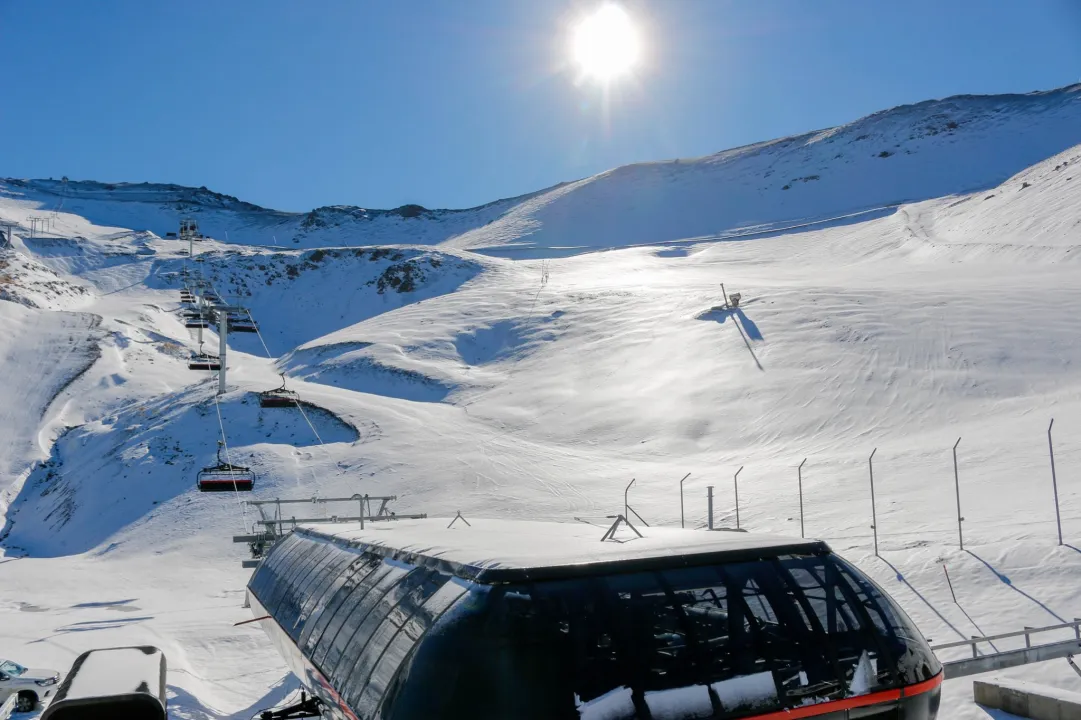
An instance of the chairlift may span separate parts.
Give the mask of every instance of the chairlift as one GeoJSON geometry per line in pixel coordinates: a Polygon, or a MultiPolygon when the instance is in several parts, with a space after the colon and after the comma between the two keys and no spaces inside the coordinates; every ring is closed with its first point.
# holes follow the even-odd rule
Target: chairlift
{"type": "Polygon", "coordinates": [[[200,492],[230,491],[252,491],[255,478],[255,474],[250,468],[231,464],[222,459],[221,455],[224,444],[219,440],[217,453],[218,465],[204,468],[197,473],[197,486],[200,492]]]}
{"type": "Polygon", "coordinates": [[[228,330],[232,332],[241,332],[254,333],[258,331],[256,323],[249,313],[242,314],[230,314],[228,317],[228,330]]]}
{"type": "Polygon", "coordinates": [[[297,392],[286,389],[285,374],[281,373],[282,383],[281,387],[271,390],[260,392],[260,406],[266,408],[278,408],[291,407],[299,405],[299,396],[297,392]]]}
{"type": "Polygon", "coordinates": [[[218,356],[202,352],[202,344],[200,344],[200,352],[191,354],[188,364],[188,368],[192,370],[207,370],[216,371],[221,369],[220,360],[218,356]]]}

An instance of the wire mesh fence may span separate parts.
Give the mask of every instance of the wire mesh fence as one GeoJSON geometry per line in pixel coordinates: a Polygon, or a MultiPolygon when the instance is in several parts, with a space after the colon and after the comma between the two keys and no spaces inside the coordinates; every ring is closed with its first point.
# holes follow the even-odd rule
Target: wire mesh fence
{"type": "Polygon", "coordinates": [[[913,442],[868,444],[866,452],[795,457],[791,463],[770,459],[741,458],[733,464],[726,483],[722,468],[694,473],[690,481],[684,476],[679,485],[680,525],[691,528],[752,529],[865,544],[875,553],[930,543],[954,545],[963,550],[967,543],[981,543],[1038,536],[1068,546],[1072,535],[1081,535],[1081,488],[1071,482],[1081,464],[1081,449],[1073,426],[1047,418],[1038,426],[1028,417],[1017,433],[1008,435],[954,435],[938,447],[913,442]]]}

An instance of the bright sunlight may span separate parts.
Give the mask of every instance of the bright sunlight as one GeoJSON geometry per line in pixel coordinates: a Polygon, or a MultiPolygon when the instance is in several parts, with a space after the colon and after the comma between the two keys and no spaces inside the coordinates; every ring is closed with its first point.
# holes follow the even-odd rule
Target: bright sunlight
{"type": "Polygon", "coordinates": [[[638,34],[626,12],[619,5],[605,4],[580,22],[575,30],[573,47],[575,59],[584,73],[597,80],[608,81],[626,73],[632,69],[638,58],[639,52],[638,34]]]}

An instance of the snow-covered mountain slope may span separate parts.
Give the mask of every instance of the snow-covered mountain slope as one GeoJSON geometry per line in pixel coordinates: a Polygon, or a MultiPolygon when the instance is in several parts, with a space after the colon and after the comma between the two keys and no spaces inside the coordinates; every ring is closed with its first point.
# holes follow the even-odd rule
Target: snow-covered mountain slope
{"type": "MultiPolygon", "coordinates": [[[[227,302],[244,305],[263,329],[260,337],[233,336],[240,349],[264,356],[262,340],[276,358],[297,346],[382,313],[455,290],[480,272],[486,261],[459,253],[412,247],[343,248],[272,252],[248,249],[238,251],[234,248],[208,250],[198,256],[197,270],[227,302]]],[[[148,287],[178,291],[183,285],[182,271],[188,266],[186,259],[166,259],[154,264],[148,287]]]]}
{"type": "Polygon", "coordinates": [[[270,210],[213,191],[162,184],[10,179],[0,181],[0,195],[19,199],[40,210],[65,210],[100,224],[151,231],[160,236],[175,231],[180,217],[194,217],[208,236],[234,243],[300,248],[402,244],[447,246],[515,257],[539,256],[711,236],[738,235],[832,219],[863,211],[991,187],[1031,165],[1081,142],[1081,84],[1024,95],[959,96],[885,110],[842,126],[728,150],[707,157],[624,166],[593,177],[467,210],[429,210],[412,204],[386,211],[334,205],[302,214],[270,210]]]}
{"type": "Polygon", "coordinates": [[[447,241],[451,246],[513,256],[548,255],[554,247],[567,252],[751,232],[993,186],[1033,164],[1081,142],[1081,84],[1053,91],[1013,96],[961,96],[887,110],[835,128],[729,150],[704,158],[630,165],[548,191],[517,205],[498,221],[447,241]]]}
{"type": "Polygon", "coordinates": [[[0,376],[3,380],[3,401],[0,405],[0,491],[0,517],[7,507],[2,494],[13,481],[26,473],[34,461],[47,454],[53,439],[46,433],[40,437],[45,413],[58,395],[98,358],[95,329],[100,318],[88,314],[60,312],[50,313],[35,312],[20,304],[0,301],[0,376]],[[19,383],[16,379],[25,377],[27,381],[19,383]],[[28,373],[34,367],[38,371],[28,373]]]}
{"type": "Polygon", "coordinates": [[[195,218],[204,236],[237,244],[275,246],[287,249],[340,246],[368,246],[394,244],[432,245],[493,221],[528,196],[500,200],[469,210],[432,210],[412,204],[389,210],[368,209],[351,206],[328,206],[301,213],[271,210],[205,189],[153,183],[126,183],[110,184],[93,181],[21,180],[0,180],[0,196],[19,202],[25,209],[23,223],[29,228],[28,216],[45,212],[70,213],[102,226],[116,226],[152,232],[161,237],[176,232],[181,217],[195,218]]]}
{"type": "MultiPolygon", "coordinates": [[[[0,302],[0,463],[0,620],[10,656],[33,665],[64,667],[88,647],[148,642],[167,650],[173,718],[247,718],[293,689],[281,662],[257,628],[240,627],[245,548],[229,537],[252,529],[254,514],[231,493],[200,495],[194,488],[197,469],[214,463],[223,436],[231,459],[257,471],[254,499],[395,494],[400,512],[594,522],[621,509],[628,481],[632,507],[654,525],[680,523],[679,479],[684,476],[686,523],[704,526],[706,485],[715,486],[718,523],[735,523],[733,475],[739,468],[740,524],[748,529],[800,533],[796,467],[803,460],[805,526],[879,580],[936,642],[1053,623],[1081,614],[1081,489],[1081,344],[1075,310],[1081,305],[1081,146],[1068,143],[1078,88],[1019,98],[956,98],[957,121],[887,157],[841,160],[798,188],[833,187],[808,205],[760,205],[774,231],[735,239],[695,228],[701,218],[744,224],[716,199],[717,182],[764,162],[755,182],[772,182],[785,161],[808,163],[832,136],[846,151],[869,143],[853,133],[922,122],[948,101],[879,114],[820,139],[791,140],[680,164],[682,212],[623,218],[611,208],[635,205],[619,183],[636,176],[649,196],[660,165],[626,168],[497,209],[491,244],[463,236],[438,248],[412,246],[395,230],[393,248],[254,247],[257,210],[225,198],[197,213],[231,224],[229,235],[198,243],[192,260],[179,242],[157,237],[177,220],[175,204],[85,197],[91,220],[63,206],[45,237],[29,237],[29,216],[44,214],[40,190],[10,185],[0,200],[0,220],[17,223],[14,247],[5,255],[20,302],[0,302]],[[228,393],[214,401],[214,375],[185,367],[198,341],[179,319],[183,270],[203,275],[224,297],[249,306],[270,352],[255,335],[229,334],[228,393]],[[869,205],[886,178],[918,201],[836,222],[779,231],[787,216],[830,218],[869,205]],[[280,371],[305,402],[305,411],[258,409],[252,393],[277,386],[280,371]],[[1052,416],[1065,545],[1057,546],[1046,439],[1052,416]],[[966,552],[957,549],[951,448],[957,438],[966,552]],[[867,456],[873,451],[880,557],[873,552],[867,456]],[[668,244],[590,253],[568,252],[564,246],[608,247],[642,241],[668,244]],[[739,310],[721,310],[721,284],[744,297],[739,310]],[[124,227],[110,209],[143,213],[136,228],[124,227]],[[876,170],[899,159],[913,164],[889,178],[876,170]],[[508,259],[523,242],[543,260],[508,259]],[[613,242],[583,242],[608,226],[613,242]],[[608,186],[612,202],[585,194],[608,186]]],[[[964,680],[946,683],[943,718],[984,718],[964,680]]],[[[1077,679],[1065,664],[1050,663],[1011,672],[1067,686],[1077,679]]],[[[363,245],[344,225],[322,238],[363,245]]],[[[299,517],[330,511],[302,503],[299,517]]],[[[213,329],[203,331],[208,349],[217,350],[213,329]]]]}

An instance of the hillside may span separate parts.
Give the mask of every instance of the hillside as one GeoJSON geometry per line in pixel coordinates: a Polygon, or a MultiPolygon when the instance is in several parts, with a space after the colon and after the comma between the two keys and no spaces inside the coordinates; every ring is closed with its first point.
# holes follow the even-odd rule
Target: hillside
{"type": "Polygon", "coordinates": [[[181,217],[191,217],[197,221],[201,232],[207,237],[236,244],[274,246],[284,249],[301,249],[335,246],[369,246],[405,243],[431,245],[440,243],[453,236],[489,223],[526,198],[511,198],[464,210],[430,210],[413,204],[387,210],[343,206],[319,207],[307,213],[286,212],[268,209],[202,188],[152,183],[104,183],[93,181],[75,181],[0,179],[0,198],[9,198],[25,208],[70,213],[102,226],[113,226],[151,232],[160,237],[176,232],[181,217]]]}
{"type": "MultiPolygon", "coordinates": [[[[356,219],[311,231],[289,247],[266,246],[265,230],[304,221],[223,196],[168,186],[70,184],[60,211],[55,184],[3,182],[0,221],[16,224],[13,247],[2,251],[0,370],[4,376],[0,460],[0,624],[9,629],[9,653],[33,665],[66,667],[86,647],[149,642],[167,651],[174,718],[243,718],[282,699],[295,687],[261,631],[241,625],[245,548],[228,541],[256,520],[240,496],[195,492],[195,472],[216,462],[219,439],[228,458],[256,470],[255,499],[392,494],[400,512],[595,522],[620,509],[630,480],[630,503],[650,524],[677,525],[681,518],[679,479],[685,475],[686,525],[704,527],[706,486],[716,489],[718,524],[735,524],[733,475],[739,470],[740,523],[745,529],[800,534],[796,468],[801,460],[806,533],[823,538],[889,589],[935,643],[1079,616],[1081,495],[1074,480],[1081,465],[1081,338],[1076,331],[1081,253],[1081,87],[1024,96],[949,99],[880,113],[850,125],[685,162],[630,166],[532,196],[455,215],[356,219]],[[226,299],[248,307],[261,333],[229,335],[228,393],[217,397],[215,375],[186,368],[197,334],[183,326],[179,293],[185,273],[200,275],[226,299]],[[182,211],[221,231],[194,249],[166,237],[182,211]],[[279,372],[305,402],[305,411],[259,409],[253,393],[280,385],[279,372]],[[1052,416],[1065,545],[1057,545],[1046,435],[1052,416]],[[957,548],[951,448],[958,438],[966,552],[957,548]],[[879,558],[873,552],[867,458],[874,449],[879,558]],[[29,216],[53,218],[45,237],[30,237],[29,216]],[[738,310],[723,310],[720,284],[744,297],[738,310]],[[900,143],[887,158],[859,152],[900,143]],[[894,205],[839,221],[833,217],[894,205]],[[958,602],[942,578],[947,566],[958,602]]],[[[946,684],[943,717],[971,720],[987,716],[972,703],[969,682],[946,684]]],[[[1068,687],[1077,680],[1065,664],[1046,663],[1010,673],[1068,687]]],[[[301,503],[298,517],[333,511],[301,503]]],[[[208,328],[204,345],[216,350],[219,337],[208,328]]]]}
{"type": "Polygon", "coordinates": [[[210,190],[160,184],[0,180],[0,195],[24,200],[46,209],[64,209],[100,224],[152,231],[159,236],[175,231],[180,217],[193,216],[207,236],[236,243],[297,248],[402,244],[440,245],[514,257],[545,256],[640,244],[681,241],[691,238],[745,235],[991,187],[1031,165],[1081,143],[1081,84],[1055,90],[1019,95],[950,97],[882,111],[845,125],[720,152],[710,156],[626,166],[575,182],[465,210],[429,210],[412,204],[387,211],[335,205],[299,214],[270,210],[210,190]]]}

